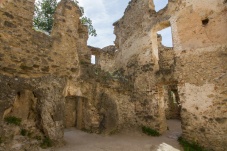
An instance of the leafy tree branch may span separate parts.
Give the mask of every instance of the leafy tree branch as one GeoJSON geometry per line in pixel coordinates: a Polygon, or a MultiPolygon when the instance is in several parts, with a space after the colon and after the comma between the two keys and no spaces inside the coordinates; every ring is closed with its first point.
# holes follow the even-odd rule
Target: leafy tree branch
{"type": "MultiPolygon", "coordinates": [[[[43,0],[35,3],[35,13],[34,17],[33,24],[36,29],[42,30],[47,32],[50,33],[52,29],[54,20],[54,14],[58,3],[57,0],[43,0]]],[[[92,23],[91,19],[85,16],[84,15],[84,9],[83,7],[79,7],[81,11],[82,15],[81,19],[81,23],[88,26],[88,31],[90,36],[97,36],[96,30],[94,28],[92,24],[92,23]]],[[[78,5],[78,1],[74,0],[73,1],[78,5]]]]}

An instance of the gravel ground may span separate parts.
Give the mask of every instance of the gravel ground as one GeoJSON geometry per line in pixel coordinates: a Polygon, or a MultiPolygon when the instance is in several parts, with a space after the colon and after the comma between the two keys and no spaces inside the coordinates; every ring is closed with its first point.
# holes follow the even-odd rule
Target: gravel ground
{"type": "Polygon", "coordinates": [[[180,121],[176,120],[168,120],[167,123],[168,121],[169,130],[161,136],[159,137],[151,137],[136,131],[128,133],[128,132],[121,133],[109,136],[106,136],[94,134],[89,134],[73,128],[67,129],[65,130],[65,134],[64,138],[66,142],[66,145],[60,148],[54,149],[56,151],[173,151],[182,150],[177,141],[178,136],[182,135],[181,134],[181,126],[180,121]]]}

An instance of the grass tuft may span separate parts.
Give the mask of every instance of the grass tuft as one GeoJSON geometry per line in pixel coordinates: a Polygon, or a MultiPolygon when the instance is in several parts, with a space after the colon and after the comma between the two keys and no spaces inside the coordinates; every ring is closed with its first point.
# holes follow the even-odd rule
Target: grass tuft
{"type": "Polygon", "coordinates": [[[41,148],[45,149],[53,146],[53,142],[52,141],[49,137],[45,137],[40,145],[41,148]]]}
{"type": "Polygon", "coordinates": [[[21,129],[20,135],[21,133],[22,136],[26,136],[28,132],[27,131],[26,129],[21,129]]]}
{"type": "Polygon", "coordinates": [[[21,120],[22,122],[21,118],[19,118],[12,116],[7,116],[9,117],[5,117],[4,119],[7,124],[13,124],[19,126],[21,125],[21,120]]]}
{"type": "Polygon", "coordinates": [[[178,141],[182,146],[184,149],[184,151],[208,151],[206,150],[202,147],[200,146],[196,143],[191,143],[184,139],[185,138],[180,137],[179,136],[178,141]]]}
{"type": "Polygon", "coordinates": [[[144,126],[142,126],[142,132],[150,136],[160,136],[160,133],[157,131],[148,127],[144,126]]]}

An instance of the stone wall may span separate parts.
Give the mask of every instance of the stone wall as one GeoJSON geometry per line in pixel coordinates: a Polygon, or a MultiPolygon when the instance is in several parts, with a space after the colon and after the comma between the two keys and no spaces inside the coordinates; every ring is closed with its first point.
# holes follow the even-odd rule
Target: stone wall
{"type": "Polygon", "coordinates": [[[177,60],[177,76],[181,82],[178,87],[182,108],[181,117],[182,115],[182,122],[183,136],[191,141],[196,141],[201,144],[205,146],[214,150],[226,150],[226,128],[227,116],[226,109],[227,105],[226,100],[226,64],[225,66],[226,58],[226,54],[227,50],[225,45],[225,47],[218,47],[206,48],[206,50],[211,50],[208,52],[203,52],[205,51],[198,52],[199,49],[197,50],[186,52],[180,56],[177,60]]]}
{"type": "Polygon", "coordinates": [[[114,46],[113,45],[109,46],[102,48],[99,59],[98,64],[101,68],[102,70],[110,72],[114,72],[116,70],[114,65],[115,63],[115,58],[117,50],[118,49],[114,46]]]}
{"type": "MultiPolygon", "coordinates": [[[[88,50],[86,47],[86,41],[88,37],[87,33],[86,28],[81,25],[79,20],[80,12],[78,8],[71,6],[70,2],[61,2],[58,6],[55,16],[54,25],[53,29],[50,35],[35,31],[32,26],[33,12],[34,5],[33,2],[27,1],[17,1],[13,2],[9,1],[1,10],[1,50],[5,53],[1,53],[1,62],[5,62],[1,64],[1,69],[6,72],[11,74],[15,73],[20,74],[31,74],[35,76],[37,74],[46,74],[51,73],[61,75],[65,75],[74,74],[80,70],[77,67],[80,62],[78,58],[78,52],[81,52],[80,56],[85,56],[82,54],[86,54],[88,50]],[[67,45],[65,44],[67,40],[67,45]],[[66,58],[68,59],[61,59],[66,58]]],[[[80,57],[81,61],[83,57],[80,57]]]]}
{"type": "Polygon", "coordinates": [[[221,0],[215,1],[205,1],[207,2],[201,1],[200,2],[194,1],[185,1],[182,10],[177,12],[171,19],[173,27],[173,31],[174,42],[176,46],[174,49],[177,57],[176,58],[175,77],[179,83],[178,87],[182,111],[181,110],[182,123],[183,137],[193,142],[197,142],[208,149],[219,150],[226,150],[226,128],[227,116],[226,109],[227,105],[225,100],[226,96],[225,92],[226,90],[226,54],[227,36],[222,33],[227,32],[226,28],[226,10],[227,6],[221,0]],[[185,23],[187,20],[193,20],[193,23],[185,23]],[[178,19],[174,23],[174,19],[178,19]],[[191,30],[185,30],[189,28],[191,30]]]}
{"type": "MultiPolygon", "coordinates": [[[[152,128],[162,133],[167,130],[166,118],[177,118],[182,120],[183,137],[189,141],[198,143],[206,148],[221,151],[226,149],[226,113],[226,90],[226,67],[227,42],[226,30],[227,20],[226,13],[227,7],[223,0],[196,1],[182,0],[169,0],[169,4],[157,13],[154,9],[153,0],[131,0],[122,18],[114,23],[116,37],[115,46],[109,46],[102,49],[87,46],[88,33],[86,27],[82,25],[79,19],[81,13],[76,4],[69,0],[62,0],[57,7],[53,29],[49,35],[31,28],[34,9],[34,0],[2,0],[0,4],[0,128],[0,134],[6,144],[4,149],[13,149],[12,136],[19,135],[20,129],[24,128],[32,132],[34,136],[46,136],[57,142],[62,142],[64,127],[74,127],[91,132],[111,134],[123,129],[131,130],[143,126],[152,128]],[[156,32],[170,26],[172,27],[173,41],[174,48],[168,48],[161,45],[161,38],[156,32]],[[3,119],[8,116],[15,116],[22,119],[22,126],[8,126],[3,119]],[[97,55],[96,65],[91,65],[90,58],[92,54],[97,55]],[[10,131],[10,138],[6,135],[10,131]],[[179,109],[181,113],[179,118],[179,109]]],[[[22,149],[35,150],[30,148],[22,147],[22,149]]]]}
{"type": "MultiPolygon", "coordinates": [[[[225,95],[226,87],[226,47],[227,36],[223,33],[227,33],[226,16],[227,5],[225,1],[221,0],[197,1],[180,0],[174,1],[170,1],[166,7],[155,13],[153,2],[148,0],[142,1],[132,0],[125,12],[125,14],[118,22],[114,23],[116,38],[115,44],[119,52],[116,53],[115,62],[115,67],[120,70],[124,70],[124,75],[130,79],[136,96],[143,92],[143,96],[138,98],[139,102],[146,104],[148,108],[143,108],[143,113],[155,112],[149,115],[158,116],[157,120],[149,120],[147,125],[160,131],[164,131],[166,126],[165,122],[166,118],[177,117],[177,110],[168,108],[169,97],[168,92],[171,87],[177,88],[176,95],[178,98],[179,104],[182,108],[181,115],[183,134],[184,138],[192,142],[196,142],[208,149],[219,150],[226,150],[226,106],[225,95]],[[160,44],[160,38],[156,32],[170,26],[172,27],[173,44],[174,48],[166,48],[160,44]],[[144,66],[148,67],[147,70],[143,70],[144,66]],[[161,129],[153,125],[160,125],[161,129]],[[143,99],[147,96],[150,99],[143,99]]],[[[137,108],[142,107],[137,102],[135,106],[137,108]]],[[[147,119],[144,115],[140,118],[147,119]]]]}
{"type": "MultiPolygon", "coordinates": [[[[89,53],[86,42],[88,37],[87,27],[81,24],[79,18],[81,14],[80,10],[74,2],[70,1],[61,1],[58,5],[55,15],[54,25],[51,33],[47,34],[40,31],[36,31],[33,27],[32,23],[34,11],[34,0],[5,0],[0,2],[0,82],[1,86],[0,99],[0,124],[4,127],[0,132],[1,137],[4,141],[6,151],[14,146],[12,139],[16,135],[20,135],[20,129],[25,129],[32,134],[31,138],[42,137],[47,137],[61,144],[63,137],[64,123],[65,97],[68,95],[64,95],[68,85],[66,84],[73,78],[78,78],[82,69],[80,67],[81,62],[90,63],[89,53]],[[13,116],[23,119],[20,127],[16,126],[10,131],[15,132],[12,136],[7,134],[10,127],[5,126],[4,117],[13,116]]],[[[35,150],[35,148],[32,149],[27,146],[22,145],[21,149],[35,150]]]]}

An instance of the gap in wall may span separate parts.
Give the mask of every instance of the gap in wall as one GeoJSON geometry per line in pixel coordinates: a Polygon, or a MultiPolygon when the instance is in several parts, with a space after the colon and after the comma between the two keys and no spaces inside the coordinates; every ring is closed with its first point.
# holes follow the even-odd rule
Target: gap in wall
{"type": "Polygon", "coordinates": [[[162,45],[168,47],[173,47],[173,42],[172,37],[171,26],[168,27],[157,32],[157,34],[160,34],[162,38],[162,45]]]}
{"type": "Polygon", "coordinates": [[[155,11],[157,12],[164,8],[168,5],[168,0],[153,0],[155,7],[155,11]]]}
{"type": "Polygon", "coordinates": [[[95,55],[91,55],[91,64],[96,64],[96,56],[95,55]]]}

